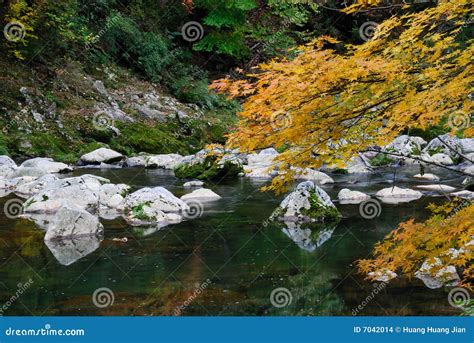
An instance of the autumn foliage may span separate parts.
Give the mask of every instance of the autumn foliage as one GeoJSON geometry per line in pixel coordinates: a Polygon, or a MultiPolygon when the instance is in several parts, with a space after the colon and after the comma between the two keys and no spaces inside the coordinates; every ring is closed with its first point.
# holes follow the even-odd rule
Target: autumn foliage
{"type": "MultiPolygon", "coordinates": [[[[467,98],[474,82],[472,63],[473,50],[472,39],[469,35],[469,16],[473,13],[471,0],[450,1],[442,0],[437,5],[418,12],[411,12],[390,18],[379,25],[375,37],[366,43],[355,46],[341,43],[330,37],[321,37],[309,44],[298,48],[300,54],[292,60],[274,60],[262,65],[252,74],[239,79],[229,78],[217,80],[212,87],[233,97],[239,97],[245,100],[240,117],[240,127],[230,138],[230,144],[246,151],[269,147],[288,147],[278,158],[281,174],[275,178],[269,188],[278,191],[284,189],[293,179],[295,167],[319,168],[324,164],[342,166],[358,152],[372,145],[384,145],[407,128],[426,128],[454,115],[469,119],[467,114],[472,112],[473,101],[467,98]]],[[[463,135],[472,137],[473,129],[468,128],[463,135]]],[[[459,128],[453,126],[453,133],[459,128]]]]}

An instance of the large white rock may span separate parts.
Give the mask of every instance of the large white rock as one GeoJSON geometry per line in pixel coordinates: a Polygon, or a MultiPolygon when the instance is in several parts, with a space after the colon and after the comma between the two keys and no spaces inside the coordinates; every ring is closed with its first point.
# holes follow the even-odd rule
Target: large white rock
{"type": "Polygon", "coordinates": [[[200,189],[194,190],[194,191],[188,194],[183,195],[180,200],[187,201],[193,199],[195,199],[205,201],[212,201],[221,199],[221,196],[220,196],[212,191],[212,190],[202,188],[200,189]]]}
{"type": "Polygon", "coordinates": [[[97,216],[91,214],[83,209],[65,202],[57,212],[51,225],[48,229],[45,236],[45,241],[51,240],[72,239],[70,238],[91,236],[102,237],[104,229],[97,216]]]}
{"type": "Polygon", "coordinates": [[[125,202],[124,204],[125,197],[130,189],[129,185],[121,184],[105,184],[100,186],[99,193],[99,197],[100,205],[110,208],[115,209],[123,209],[125,202]]]}
{"type": "Polygon", "coordinates": [[[64,163],[56,162],[50,158],[34,158],[24,161],[20,166],[20,168],[34,168],[38,169],[43,170],[47,173],[62,173],[74,171],[71,167],[64,163]]]}
{"type": "Polygon", "coordinates": [[[442,153],[437,153],[433,155],[432,155],[430,159],[433,162],[438,164],[447,165],[453,165],[454,163],[450,156],[446,154],[442,153]]]}
{"type": "Polygon", "coordinates": [[[22,177],[35,177],[37,178],[45,175],[49,173],[48,170],[31,167],[17,167],[13,172],[13,173],[9,176],[13,178],[22,177]]]}
{"type": "Polygon", "coordinates": [[[462,152],[465,156],[465,154],[474,153],[474,138],[464,138],[459,140],[459,143],[461,147],[462,152]]]}
{"type": "Polygon", "coordinates": [[[447,155],[452,158],[458,158],[459,156],[457,152],[462,152],[462,146],[460,140],[456,137],[452,136],[449,134],[445,134],[431,140],[428,144],[423,150],[423,152],[429,154],[430,152],[443,153],[447,155]]]}
{"type": "Polygon", "coordinates": [[[394,139],[391,143],[384,147],[383,151],[392,151],[398,154],[405,155],[405,156],[412,155],[419,155],[421,151],[423,146],[427,144],[425,140],[420,137],[410,136],[406,135],[402,135],[394,139]]]}
{"type": "Polygon", "coordinates": [[[126,167],[137,168],[145,168],[147,163],[147,159],[148,157],[144,155],[140,156],[138,156],[127,158],[125,161],[125,165],[126,167]]]}
{"type": "Polygon", "coordinates": [[[417,185],[416,188],[419,189],[429,191],[434,191],[444,193],[448,193],[452,192],[457,189],[456,188],[451,186],[439,184],[432,184],[428,185],[417,185]]]}
{"type": "Polygon", "coordinates": [[[113,150],[106,148],[100,148],[81,156],[80,160],[86,164],[91,164],[110,163],[119,161],[122,159],[123,155],[113,150]]]}
{"type": "Polygon", "coordinates": [[[350,174],[369,174],[373,172],[373,169],[371,168],[369,160],[362,154],[359,154],[359,155],[353,158],[348,162],[347,167],[347,172],[350,174]]]}
{"type": "Polygon", "coordinates": [[[51,252],[56,259],[61,265],[68,266],[98,249],[102,240],[102,237],[98,237],[94,235],[94,236],[77,237],[73,237],[68,239],[54,240],[45,240],[45,244],[51,252]]]}
{"type": "Polygon", "coordinates": [[[287,196],[281,203],[277,210],[279,213],[279,217],[286,221],[293,221],[303,219],[307,219],[305,212],[312,210],[316,210],[314,206],[317,206],[321,215],[321,218],[308,218],[311,220],[324,220],[329,214],[336,215],[337,210],[327,193],[311,181],[306,181],[299,184],[296,189],[287,196]],[[316,201],[316,204],[311,202],[316,201]]]}
{"type": "Polygon", "coordinates": [[[421,174],[417,174],[413,176],[415,178],[420,180],[435,181],[439,181],[440,179],[439,177],[433,174],[427,173],[426,173],[422,175],[421,174]]]}
{"type": "Polygon", "coordinates": [[[276,166],[274,160],[278,153],[275,149],[271,148],[263,150],[257,154],[249,154],[247,157],[247,165],[243,166],[245,172],[245,176],[249,177],[262,178],[266,178],[274,176],[278,173],[275,170],[276,166]]]}
{"type": "Polygon", "coordinates": [[[14,188],[14,184],[8,179],[4,178],[0,176],[0,188],[1,190],[12,189],[14,188]]]}
{"type": "Polygon", "coordinates": [[[15,162],[9,157],[4,155],[1,155],[0,158],[0,168],[3,167],[7,167],[16,168],[17,166],[15,162]]]}
{"type": "Polygon", "coordinates": [[[451,265],[445,266],[440,269],[435,273],[432,271],[434,267],[439,267],[443,265],[441,261],[437,256],[433,262],[426,260],[421,267],[415,274],[418,279],[422,280],[426,287],[433,289],[440,288],[444,285],[453,286],[457,285],[460,281],[460,278],[457,272],[455,267],[451,265]]]}
{"type": "MultiPolygon", "coordinates": [[[[96,213],[99,208],[99,198],[98,191],[92,190],[85,184],[73,184],[71,185],[64,185],[64,187],[54,188],[50,185],[45,189],[30,198],[25,202],[24,209],[25,214],[32,213],[55,213],[62,207],[64,203],[68,203],[83,209],[91,213],[96,213]]],[[[54,184],[62,180],[58,180],[52,184],[54,184]]]]}
{"type": "Polygon", "coordinates": [[[169,191],[162,187],[156,187],[154,188],[144,188],[137,191],[133,193],[128,195],[125,199],[125,206],[127,210],[131,210],[138,206],[142,206],[145,204],[149,207],[157,209],[164,212],[178,212],[185,211],[189,209],[188,205],[183,201],[176,197],[169,191]]]}
{"type": "Polygon", "coordinates": [[[322,185],[327,184],[334,183],[334,181],[331,177],[324,173],[319,171],[308,168],[305,168],[300,172],[296,175],[296,179],[305,180],[309,180],[322,185]]]}
{"type": "Polygon", "coordinates": [[[58,180],[56,176],[49,174],[47,174],[33,181],[21,184],[16,186],[15,193],[24,196],[31,196],[36,194],[46,188],[50,185],[58,180]]]}
{"type": "Polygon", "coordinates": [[[356,191],[352,191],[349,189],[345,188],[340,190],[338,194],[338,198],[341,204],[356,204],[370,199],[370,196],[362,192],[356,191]]]}
{"type": "Polygon", "coordinates": [[[400,188],[395,186],[393,187],[385,188],[381,190],[376,193],[376,197],[387,203],[394,203],[407,202],[415,200],[421,198],[423,194],[421,192],[410,189],[400,188]]]}
{"type": "Polygon", "coordinates": [[[463,172],[469,175],[473,175],[474,177],[474,165],[470,165],[472,166],[469,166],[463,169],[463,172]]]}
{"type": "Polygon", "coordinates": [[[160,168],[172,170],[182,162],[183,158],[184,157],[178,154],[162,154],[160,155],[153,155],[148,157],[146,161],[146,167],[149,168],[160,168]]]}

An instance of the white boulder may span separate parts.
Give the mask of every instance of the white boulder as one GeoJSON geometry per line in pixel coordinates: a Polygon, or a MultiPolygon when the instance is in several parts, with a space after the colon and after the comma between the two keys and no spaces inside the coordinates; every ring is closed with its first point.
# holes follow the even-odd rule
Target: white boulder
{"type": "Polygon", "coordinates": [[[202,187],[204,184],[204,182],[200,181],[190,181],[183,184],[184,189],[185,188],[202,187]]]}
{"type": "Polygon", "coordinates": [[[57,212],[51,225],[48,229],[45,236],[45,241],[52,240],[61,240],[89,236],[102,237],[103,235],[104,229],[97,216],[91,214],[83,209],[65,202],[57,212]]]}
{"type": "Polygon", "coordinates": [[[426,173],[422,175],[421,174],[417,174],[413,176],[415,178],[420,180],[435,181],[439,181],[440,179],[439,177],[433,174],[427,173],[426,173]]]}
{"type": "Polygon", "coordinates": [[[441,261],[437,256],[433,262],[426,260],[421,267],[416,273],[415,271],[415,276],[423,282],[425,286],[431,289],[441,288],[443,285],[454,286],[460,282],[460,278],[457,272],[455,267],[451,265],[445,266],[441,268],[435,273],[432,271],[434,267],[439,267],[443,265],[441,261]]]}
{"type": "Polygon", "coordinates": [[[302,170],[296,175],[296,179],[305,180],[309,180],[322,185],[332,183],[334,183],[334,181],[331,177],[324,173],[313,169],[307,168],[306,168],[302,170]]]}
{"type": "Polygon", "coordinates": [[[388,203],[392,203],[409,202],[421,198],[423,194],[421,192],[410,189],[400,188],[395,186],[393,187],[385,188],[381,190],[376,193],[376,197],[384,202],[388,203]]]}
{"type": "Polygon", "coordinates": [[[100,148],[81,156],[80,160],[85,164],[94,164],[107,163],[111,163],[119,161],[123,158],[123,155],[113,150],[106,148],[100,148]]]}
{"type": "Polygon", "coordinates": [[[220,198],[222,197],[215,193],[211,190],[203,188],[195,190],[194,191],[188,194],[182,195],[181,200],[185,201],[185,202],[189,200],[194,199],[205,201],[212,201],[222,199],[220,198]]]}
{"type": "Polygon", "coordinates": [[[370,196],[362,192],[349,190],[351,189],[349,189],[345,188],[340,190],[338,194],[338,198],[341,204],[356,204],[370,199],[370,196]]]}
{"type": "Polygon", "coordinates": [[[71,167],[64,163],[56,162],[50,158],[34,158],[24,161],[20,166],[20,168],[33,168],[42,170],[48,173],[59,173],[72,172],[73,170],[71,167]]]}

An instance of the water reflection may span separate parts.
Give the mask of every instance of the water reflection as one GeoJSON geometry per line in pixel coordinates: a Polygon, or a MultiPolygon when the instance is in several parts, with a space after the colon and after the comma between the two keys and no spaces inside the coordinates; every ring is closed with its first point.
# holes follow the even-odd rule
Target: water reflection
{"type": "Polygon", "coordinates": [[[45,240],[45,244],[59,263],[65,266],[68,266],[74,263],[80,259],[90,254],[99,248],[100,244],[102,240],[95,236],[88,237],[77,237],[69,239],[63,240],[45,240]]]}

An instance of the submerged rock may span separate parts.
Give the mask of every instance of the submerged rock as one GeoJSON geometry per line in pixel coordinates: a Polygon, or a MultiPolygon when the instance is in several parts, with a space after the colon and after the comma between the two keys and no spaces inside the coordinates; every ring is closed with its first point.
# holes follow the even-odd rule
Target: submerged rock
{"type": "Polygon", "coordinates": [[[287,196],[276,210],[278,217],[285,221],[321,221],[332,220],[340,217],[340,213],[331,201],[327,193],[310,181],[305,181],[307,182],[300,183],[295,190],[287,196]]]}
{"type": "Polygon", "coordinates": [[[429,191],[434,191],[444,193],[454,192],[452,191],[456,190],[456,188],[451,186],[439,184],[432,184],[428,185],[417,185],[416,188],[419,189],[429,191]]]}
{"type": "Polygon", "coordinates": [[[413,176],[415,178],[421,180],[435,181],[439,181],[440,179],[439,177],[433,174],[427,173],[426,173],[422,175],[421,174],[417,174],[413,176]]]}
{"type": "Polygon", "coordinates": [[[61,240],[82,237],[88,237],[92,236],[99,237],[103,237],[104,229],[97,216],[91,214],[83,209],[71,204],[64,203],[55,215],[50,227],[48,229],[45,236],[45,241],[52,240],[61,240]]]}
{"type": "Polygon", "coordinates": [[[80,161],[84,164],[94,164],[107,163],[111,163],[119,161],[123,158],[123,155],[113,150],[106,148],[100,148],[81,156],[80,161]]]}

